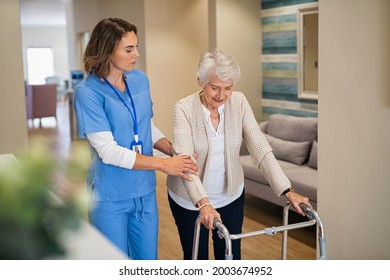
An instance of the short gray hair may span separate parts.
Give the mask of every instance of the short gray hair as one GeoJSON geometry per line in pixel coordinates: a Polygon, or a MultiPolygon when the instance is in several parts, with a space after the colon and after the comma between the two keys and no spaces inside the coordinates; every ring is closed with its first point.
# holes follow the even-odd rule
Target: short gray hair
{"type": "Polygon", "coordinates": [[[216,49],[202,54],[199,61],[197,73],[197,77],[199,81],[200,86],[204,86],[210,79],[214,75],[223,82],[227,82],[232,81],[234,84],[241,77],[240,68],[234,60],[232,56],[221,50],[216,49]]]}

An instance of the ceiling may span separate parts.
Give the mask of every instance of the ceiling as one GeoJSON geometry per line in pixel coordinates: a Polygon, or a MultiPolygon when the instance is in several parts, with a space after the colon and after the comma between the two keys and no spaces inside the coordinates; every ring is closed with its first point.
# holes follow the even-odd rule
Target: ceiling
{"type": "Polygon", "coordinates": [[[65,3],[70,0],[20,0],[21,22],[21,26],[62,26],[66,25],[66,20],[65,3]]]}

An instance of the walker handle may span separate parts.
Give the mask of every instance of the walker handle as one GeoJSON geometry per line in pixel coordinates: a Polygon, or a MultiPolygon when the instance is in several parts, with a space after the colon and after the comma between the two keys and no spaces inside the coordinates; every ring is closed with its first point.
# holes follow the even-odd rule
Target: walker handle
{"type": "Polygon", "coordinates": [[[214,228],[219,228],[222,223],[219,219],[215,217],[213,223],[214,228]]]}
{"type": "Polygon", "coordinates": [[[311,208],[309,205],[302,203],[299,205],[300,207],[303,211],[303,212],[307,214],[311,212],[312,209],[311,208]]]}
{"type": "Polygon", "coordinates": [[[318,221],[319,220],[319,216],[318,215],[309,205],[301,203],[299,206],[300,206],[300,207],[304,212],[309,220],[313,220],[313,219],[318,221]]]}

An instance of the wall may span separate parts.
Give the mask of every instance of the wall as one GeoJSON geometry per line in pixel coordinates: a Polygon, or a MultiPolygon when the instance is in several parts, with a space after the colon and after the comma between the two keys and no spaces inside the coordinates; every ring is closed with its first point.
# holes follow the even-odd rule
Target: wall
{"type": "MultiPolygon", "coordinates": [[[[258,121],[262,121],[262,116],[261,107],[262,103],[261,92],[261,56],[259,52],[261,44],[260,8],[260,0],[246,0],[242,1],[230,0],[216,0],[215,3],[215,47],[222,49],[232,54],[236,61],[240,65],[241,71],[241,78],[235,86],[235,90],[242,91],[246,96],[258,121]]],[[[210,25],[211,30],[214,27],[210,25]]]]}
{"type": "MultiPolygon", "coordinates": [[[[146,72],[150,80],[152,97],[154,102],[155,123],[167,137],[171,137],[172,125],[172,114],[174,105],[179,99],[199,90],[196,79],[196,69],[199,57],[201,53],[211,48],[220,47],[233,54],[243,70],[243,76],[236,88],[244,91],[251,103],[256,107],[260,106],[262,97],[258,94],[261,88],[261,82],[258,78],[261,72],[258,66],[260,59],[258,51],[260,47],[259,6],[259,0],[247,0],[238,2],[231,0],[225,1],[189,0],[185,1],[173,0],[162,0],[158,1],[146,0],[116,0],[114,6],[111,1],[101,0],[86,0],[84,1],[73,1],[72,7],[74,20],[68,24],[74,30],[69,42],[76,41],[76,33],[90,31],[99,19],[110,16],[119,16],[137,25],[139,29],[139,48],[141,55],[137,62],[137,68],[146,72]],[[240,42],[240,46],[236,48],[231,46],[233,41],[240,42]],[[242,17],[241,21],[231,21],[231,18],[242,17]],[[241,51],[243,45],[247,46],[245,52],[241,51]]],[[[69,65],[77,65],[77,52],[70,47],[70,58],[74,60],[69,65]]],[[[261,117],[259,110],[255,110],[257,117],[261,117]]]]}
{"type": "Polygon", "coordinates": [[[268,0],[263,0],[261,13],[262,37],[262,77],[263,117],[268,118],[270,114],[279,113],[290,115],[303,116],[317,116],[317,100],[298,99],[298,76],[297,67],[298,63],[297,50],[297,24],[298,20],[297,13],[299,9],[317,5],[316,0],[288,0],[284,1],[268,0]]]}
{"type": "MultiPolygon", "coordinates": [[[[328,0],[319,2],[320,17],[319,28],[320,45],[319,58],[322,64],[319,79],[319,91],[322,98],[318,108],[319,122],[319,146],[318,164],[319,172],[318,211],[324,223],[327,240],[327,250],[329,259],[390,259],[390,245],[388,241],[390,226],[388,197],[390,196],[390,174],[389,170],[390,162],[390,34],[390,18],[388,14],[390,2],[386,0],[367,1],[363,0],[328,0]]],[[[2,38],[10,38],[0,44],[0,52],[4,54],[0,74],[0,153],[17,153],[27,147],[27,125],[25,112],[21,34],[19,22],[19,2],[12,0],[0,0],[0,34],[2,38]]],[[[170,70],[171,65],[162,68],[161,72],[170,70]]],[[[146,21],[146,33],[148,33],[148,21],[146,21]]],[[[173,77],[167,83],[178,80],[173,77]]],[[[158,78],[155,87],[161,82],[158,78]]],[[[159,107],[166,105],[162,102],[159,107]]]]}
{"type": "Polygon", "coordinates": [[[67,21],[68,39],[69,43],[68,47],[69,57],[69,62],[70,70],[83,70],[83,52],[80,44],[79,39],[82,34],[86,32],[92,32],[93,27],[96,25],[100,18],[99,15],[99,9],[98,0],[89,0],[77,1],[71,0],[66,3],[67,9],[67,21]]]}
{"type": "Polygon", "coordinates": [[[243,76],[235,88],[244,92],[254,109],[255,114],[260,120],[261,114],[256,108],[260,108],[261,98],[259,94],[261,87],[261,82],[258,78],[261,72],[259,68],[260,58],[258,51],[260,47],[259,0],[247,0],[238,2],[231,0],[217,0],[211,1],[201,0],[183,1],[173,0],[157,1],[145,0],[145,9],[147,70],[151,83],[154,104],[155,120],[156,124],[169,138],[171,134],[173,106],[178,100],[200,89],[196,80],[196,71],[199,57],[202,52],[215,48],[220,48],[232,54],[241,67],[243,76]],[[232,20],[240,17],[240,21],[232,20]]]}
{"type": "Polygon", "coordinates": [[[27,148],[28,141],[27,138],[27,127],[25,101],[25,90],[23,76],[22,45],[21,41],[20,18],[20,12],[19,1],[9,0],[1,0],[0,5],[0,35],[3,39],[0,45],[0,52],[2,55],[2,66],[0,70],[0,154],[12,153],[16,155],[27,148]]]}
{"type": "Polygon", "coordinates": [[[319,173],[318,210],[324,222],[327,238],[327,251],[330,259],[390,259],[390,245],[389,241],[390,223],[389,215],[390,209],[388,198],[390,197],[390,78],[390,1],[386,0],[367,1],[363,0],[329,0],[320,2],[319,31],[319,60],[321,64],[319,80],[319,142],[318,167],[319,173]]]}
{"type": "Polygon", "coordinates": [[[22,29],[23,58],[24,75],[24,79],[27,80],[28,79],[27,66],[27,48],[32,47],[49,47],[53,49],[54,63],[54,71],[55,75],[59,76],[62,80],[69,79],[68,53],[67,42],[67,35],[65,26],[59,27],[33,27],[23,26],[22,29]]]}
{"type": "MultiPolygon", "coordinates": [[[[102,0],[86,0],[80,1],[71,0],[64,2],[64,4],[66,10],[68,47],[68,62],[70,70],[83,70],[83,51],[80,46],[79,37],[86,32],[91,33],[96,24],[101,20],[108,17],[120,17],[136,25],[139,32],[138,41],[139,39],[139,49],[142,55],[145,53],[144,27],[144,15],[143,0],[116,0],[112,1],[102,0]]],[[[140,70],[145,71],[145,56],[141,55],[137,62],[137,66],[140,70]]]]}
{"type": "Polygon", "coordinates": [[[162,131],[167,137],[171,138],[173,108],[176,101],[199,90],[196,78],[196,73],[197,65],[200,53],[208,50],[208,25],[207,18],[208,16],[206,0],[189,0],[185,1],[173,0],[163,0],[159,1],[145,0],[145,17],[146,57],[147,73],[150,79],[151,89],[154,106],[154,122],[162,131]]]}
{"type": "Polygon", "coordinates": [[[71,71],[77,69],[83,70],[83,53],[80,49],[78,38],[81,34],[87,32],[91,33],[96,24],[101,20],[108,17],[120,17],[136,25],[139,32],[138,41],[139,39],[139,49],[141,56],[137,61],[137,68],[145,72],[145,56],[141,54],[145,54],[144,25],[144,15],[143,0],[134,0],[130,1],[126,0],[116,0],[112,1],[102,0],[93,0],[73,1],[75,0],[66,2],[67,16],[67,29],[69,41],[68,47],[69,55],[69,63],[71,71]]]}
{"type": "Polygon", "coordinates": [[[136,25],[138,30],[138,49],[140,53],[140,56],[137,61],[137,68],[145,72],[146,70],[146,61],[145,22],[145,15],[144,0],[117,0],[113,1],[99,0],[99,15],[100,19],[111,17],[119,17],[124,19],[136,25]]]}

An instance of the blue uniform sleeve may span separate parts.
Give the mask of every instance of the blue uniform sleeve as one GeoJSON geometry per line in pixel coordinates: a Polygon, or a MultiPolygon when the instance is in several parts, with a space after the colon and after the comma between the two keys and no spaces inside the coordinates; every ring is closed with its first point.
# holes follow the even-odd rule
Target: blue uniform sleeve
{"type": "Polygon", "coordinates": [[[75,97],[74,104],[77,118],[79,133],[80,138],[86,138],[86,133],[107,131],[111,131],[110,125],[104,109],[104,99],[102,95],[97,91],[87,86],[83,82],[75,88],[75,97]]]}

